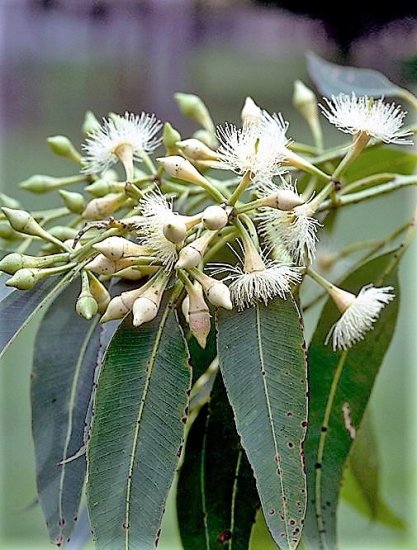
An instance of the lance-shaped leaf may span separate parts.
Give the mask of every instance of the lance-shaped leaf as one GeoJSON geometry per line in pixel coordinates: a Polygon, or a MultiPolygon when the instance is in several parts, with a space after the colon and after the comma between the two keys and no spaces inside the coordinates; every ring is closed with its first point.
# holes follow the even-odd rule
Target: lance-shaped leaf
{"type": "Polygon", "coordinates": [[[343,66],[328,62],[312,52],[307,53],[307,66],[310,77],[320,92],[324,95],[329,97],[341,93],[349,94],[354,92],[358,95],[366,95],[374,97],[403,95],[404,90],[390,81],[381,73],[374,70],[347,66],[343,66]]]}
{"type": "Polygon", "coordinates": [[[405,175],[410,175],[414,173],[417,165],[417,153],[388,147],[376,146],[371,148],[364,150],[360,156],[356,159],[348,169],[344,178],[347,183],[373,175],[380,174],[384,172],[405,175]]]}
{"type": "Polygon", "coordinates": [[[99,379],[94,408],[91,436],[88,447],[88,473],[87,496],[91,522],[98,549],[153,549],[157,542],[166,499],[175,474],[182,448],[191,375],[185,341],[174,311],[165,304],[154,321],[134,328],[130,316],[119,326],[107,350],[99,379]]]}
{"type": "Polygon", "coordinates": [[[0,358],[20,332],[40,310],[46,306],[51,300],[69,284],[73,275],[70,274],[58,279],[54,277],[41,282],[32,289],[27,291],[15,291],[8,293],[4,296],[4,291],[0,289],[0,297],[5,296],[0,302],[0,358]]]}
{"type": "Polygon", "coordinates": [[[344,352],[333,352],[331,346],[324,346],[325,338],[331,327],[340,315],[332,301],[328,301],[324,308],[309,349],[309,393],[310,397],[309,426],[305,445],[309,497],[305,531],[306,540],[312,548],[333,549],[336,544],[336,511],[344,465],[359,427],[378,372],[395,330],[399,300],[399,289],[396,271],[393,263],[395,251],[372,260],[361,266],[345,279],[340,286],[349,291],[357,293],[361,287],[371,282],[378,286],[392,285],[395,289],[396,299],[383,310],[379,319],[363,341],[344,352]]]}
{"type": "Polygon", "coordinates": [[[243,550],[248,548],[250,536],[259,502],[252,470],[241,447],[234,423],[232,411],[230,407],[221,377],[218,375],[214,384],[209,405],[205,405],[194,422],[187,438],[184,463],[181,468],[177,489],[177,506],[180,532],[184,550],[205,549],[218,549],[222,543],[230,550],[243,550]]]}
{"type": "Polygon", "coordinates": [[[237,430],[241,438],[241,442],[253,469],[264,514],[271,533],[282,550],[295,548],[300,540],[305,509],[306,494],[302,447],[307,422],[306,367],[303,332],[296,304],[292,299],[285,300],[277,299],[266,305],[260,304],[237,313],[222,311],[218,315],[218,347],[220,366],[228,396],[234,412],[237,430]]]}
{"type": "Polygon", "coordinates": [[[83,444],[84,426],[88,405],[92,391],[94,371],[99,349],[99,331],[96,320],[89,322],[79,317],[75,310],[75,303],[80,290],[77,281],[65,289],[50,306],[41,323],[36,337],[31,390],[32,418],[32,429],[35,448],[38,496],[46,521],[51,540],[60,545],[68,540],[77,517],[86,468],[85,456],[81,456],[67,463],[64,461],[76,454],[83,444]]]}

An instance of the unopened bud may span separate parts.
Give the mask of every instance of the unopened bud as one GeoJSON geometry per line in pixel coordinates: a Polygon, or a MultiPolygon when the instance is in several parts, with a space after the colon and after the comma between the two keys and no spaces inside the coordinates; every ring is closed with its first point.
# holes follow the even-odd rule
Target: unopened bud
{"type": "Polygon", "coordinates": [[[262,112],[258,105],[254,101],[251,97],[247,97],[243,107],[241,113],[242,124],[257,124],[261,121],[262,117],[262,112]]]}
{"type": "Polygon", "coordinates": [[[176,155],[157,159],[159,163],[170,176],[198,185],[203,184],[205,187],[209,183],[188,160],[180,156],[176,155]]]}
{"type": "Polygon", "coordinates": [[[181,141],[177,141],[178,146],[188,158],[195,160],[218,160],[218,154],[207,146],[206,144],[195,138],[192,138],[181,141]]]}
{"type": "Polygon", "coordinates": [[[16,272],[24,267],[22,254],[16,253],[11,253],[4,257],[0,262],[0,271],[12,275],[16,273],[16,272]]]}
{"type": "Polygon", "coordinates": [[[84,219],[91,220],[99,220],[109,216],[122,206],[126,199],[125,193],[111,193],[103,197],[94,199],[93,199],[88,203],[82,215],[84,219]]]}
{"type": "Polygon", "coordinates": [[[110,302],[111,298],[109,293],[106,287],[95,277],[91,275],[89,283],[89,288],[91,295],[97,303],[99,313],[103,313],[107,308],[110,302]]]}
{"type": "Polygon", "coordinates": [[[135,281],[142,279],[143,277],[142,269],[137,267],[127,267],[122,269],[115,272],[114,275],[120,278],[135,281]]]}
{"type": "Polygon", "coordinates": [[[176,93],[174,97],[182,114],[200,124],[204,128],[210,132],[214,133],[214,124],[207,108],[201,99],[196,94],[176,93]]]}
{"type": "Polygon", "coordinates": [[[206,229],[213,230],[217,230],[221,229],[227,225],[228,221],[228,215],[226,211],[222,207],[215,205],[206,208],[203,213],[201,218],[204,225],[206,229]]]}
{"type": "Polygon", "coordinates": [[[191,332],[199,344],[203,349],[206,347],[207,339],[210,332],[211,326],[209,309],[204,299],[202,289],[199,283],[195,283],[192,289],[187,289],[189,300],[189,317],[188,322],[191,332]]]}
{"type": "Polygon", "coordinates": [[[100,321],[102,323],[108,322],[108,321],[121,319],[131,311],[134,303],[137,298],[143,293],[143,289],[141,288],[128,291],[124,292],[119,296],[114,297],[109,303],[105,312],[100,321]]]}
{"type": "Polygon", "coordinates": [[[62,241],[65,241],[69,239],[73,239],[77,234],[77,230],[76,229],[65,226],[57,225],[59,226],[53,226],[53,227],[49,229],[49,233],[58,239],[62,241]]]}
{"type": "Polygon", "coordinates": [[[35,175],[22,182],[18,184],[20,188],[33,193],[37,193],[41,194],[49,191],[59,179],[45,175],[41,175],[37,174],[39,175],[35,175]]]}
{"type": "Polygon", "coordinates": [[[119,260],[123,258],[134,257],[145,255],[149,252],[146,247],[139,245],[123,237],[113,236],[114,237],[109,237],[98,243],[92,246],[97,250],[108,258],[115,261],[119,260]]]}
{"type": "Polygon", "coordinates": [[[177,141],[181,140],[181,136],[179,132],[174,128],[172,126],[168,121],[164,125],[162,134],[163,144],[165,148],[168,155],[172,155],[178,153],[177,141]]]}
{"type": "Polygon", "coordinates": [[[65,205],[69,211],[76,214],[80,214],[84,211],[85,207],[85,200],[83,196],[79,193],[66,191],[67,190],[60,190],[59,193],[61,196],[65,205]]]}
{"type": "Polygon", "coordinates": [[[21,239],[22,238],[21,234],[17,233],[10,225],[8,222],[0,220],[0,238],[8,241],[21,239]]]}
{"type": "Polygon", "coordinates": [[[133,326],[137,327],[145,323],[153,320],[156,316],[159,308],[157,304],[151,299],[146,296],[141,296],[134,302],[133,307],[133,326]]]}
{"type": "Polygon", "coordinates": [[[35,268],[35,269],[24,268],[17,271],[5,284],[9,287],[14,287],[20,290],[30,290],[41,280],[42,276],[40,270],[35,268]]]}
{"type": "Polygon", "coordinates": [[[126,258],[115,261],[111,260],[102,254],[98,254],[97,256],[86,265],[86,269],[98,274],[105,275],[111,275],[123,269],[131,266],[135,264],[135,259],[130,258],[126,258]]]}
{"type": "Polygon", "coordinates": [[[98,130],[101,126],[100,123],[92,111],[88,110],[89,111],[86,111],[82,127],[82,132],[85,136],[86,135],[93,133],[98,130]]]}
{"type": "Polygon", "coordinates": [[[75,148],[68,137],[60,135],[48,137],[47,142],[53,152],[57,155],[62,156],[78,163],[82,162],[81,161],[81,156],[79,152],[75,148]]]}
{"type": "Polygon", "coordinates": [[[52,256],[47,256],[43,257],[26,255],[18,253],[11,253],[4,257],[0,262],[0,271],[13,275],[19,270],[25,268],[38,268],[52,265],[59,262],[62,262],[68,259],[68,254],[65,253],[52,256]]]}
{"type": "Polygon", "coordinates": [[[51,235],[41,227],[35,219],[27,212],[23,210],[19,210],[3,207],[2,210],[6,216],[12,228],[17,231],[24,234],[39,237],[43,239],[49,240],[51,239],[51,235]]]}
{"type": "Polygon", "coordinates": [[[302,114],[307,121],[318,118],[318,112],[317,99],[315,95],[312,90],[307,87],[302,81],[296,80],[294,83],[293,104],[296,109],[302,114]]]}
{"type": "Polygon", "coordinates": [[[114,181],[104,178],[102,178],[89,185],[84,188],[90,194],[95,197],[103,197],[111,193],[123,193],[125,189],[125,183],[114,181]]]}
{"type": "Polygon", "coordinates": [[[225,284],[218,280],[208,276],[204,273],[196,269],[192,269],[191,272],[193,276],[201,285],[209,301],[212,305],[230,310],[233,308],[229,288],[225,284]]]}
{"type": "Polygon", "coordinates": [[[79,315],[87,320],[91,320],[98,312],[98,305],[96,301],[93,297],[90,292],[82,292],[79,297],[76,303],[76,310],[79,315]]]}
{"type": "Polygon", "coordinates": [[[189,269],[198,266],[205,252],[210,241],[215,233],[210,231],[183,248],[181,250],[179,254],[179,258],[176,265],[176,269],[189,269]]]}
{"type": "Polygon", "coordinates": [[[184,239],[187,232],[186,224],[182,221],[180,217],[171,216],[169,220],[162,226],[162,231],[166,239],[175,244],[181,243],[184,239]]]}
{"type": "Polygon", "coordinates": [[[189,308],[190,304],[189,302],[189,298],[188,293],[182,302],[181,307],[181,309],[183,314],[186,322],[189,323],[189,308]]]}
{"type": "Polygon", "coordinates": [[[0,193],[0,207],[5,207],[15,209],[21,209],[21,205],[20,204],[17,200],[3,193],[0,193]]]}
{"type": "Polygon", "coordinates": [[[271,208],[275,208],[284,211],[288,211],[292,210],[296,207],[306,203],[302,196],[289,189],[282,189],[266,197],[262,201],[262,206],[267,206],[271,208]]]}
{"type": "Polygon", "coordinates": [[[213,149],[217,148],[218,144],[218,142],[215,134],[213,131],[209,131],[204,129],[200,129],[193,133],[192,137],[200,141],[206,145],[210,148],[213,149]]]}

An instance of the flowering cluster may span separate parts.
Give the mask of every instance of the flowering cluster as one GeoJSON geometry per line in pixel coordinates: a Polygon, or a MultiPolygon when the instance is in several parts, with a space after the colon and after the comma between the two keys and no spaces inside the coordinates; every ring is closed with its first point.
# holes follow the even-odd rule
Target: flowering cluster
{"type": "MultiPolygon", "coordinates": [[[[180,93],[179,101],[204,128],[186,140],[168,123],[164,125],[151,113],[112,115],[101,124],[89,112],[84,125],[86,136],[82,157],[67,139],[60,136],[48,140],[54,151],[79,163],[81,174],[67,178],[34,177],[21,184],[24,189],[41,193],[58,188],[65,207],[51,212],[30,214],[8,199],[4,199],[2,239],[24,238],[19,248],[0,261],[0,269],[11,275],[6,284],[22,290],[29,289],[49,275],[81,273],[81,292],[76,305],[78,313],[88,319],[100,313],[102,322],[120,319],[131,313],[135,327],[156,318],[166,289],[174,287],[175,302],[182,296],[182,312],[191,332],[204,348],[211,326],[211,308],[242,309],[277,298],[286,299],[308,274],[329,293],[342,313],[331,332],[334,349],[347,349],[360,340],[376,321],[381,310],[393,297],[391,288],[364,287],[357,296],[336,288],[313,270],[319,229],[325,224],[325,205],[337,206],[340,180],[348,166],[374,138],[385,142],[408,143],[409,132],[402,129],[405,114],[399,107],[352,94],[325,99],[324,115],[338,128],[353,135],[353,141],[345,159],[326,173],[315,149],[305,150],[287,136],[289,125],[281,114],[269,114],[248,97],[243,107],[241,128],[227,123],[215,129],[204,103],[180,93]],[[132,288],[114,296],[108,283],[116,278],[132,281],[132,288]],[[68,226],[47,227],[51,221],[70,212],[75,216],[68,226]],[[156,166],[150,155],[163,143],[166,155],[158,157],[156,166]],[[82,193],[69,191],[63,187],[88,182],[82,193]],[[294,176],[303,176],[302,193],[297,188],[294,176]],[[113,170],[119,165],[124,169],[123,177],[113,170]],[[36,251],[34,255],[24,254],[30,246],[36,251]],[[35,247],[40,239],[44,246],[35,247]]],[[[298,82],[296,89],[300,110],[316,130],[320,127],[317,104],[313,93],[298,82]]]]}

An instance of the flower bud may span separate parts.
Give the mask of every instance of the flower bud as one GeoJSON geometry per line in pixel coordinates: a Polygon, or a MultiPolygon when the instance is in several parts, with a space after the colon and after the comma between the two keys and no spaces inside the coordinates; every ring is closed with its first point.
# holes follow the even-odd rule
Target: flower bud
{"type": "Polygon", "coordinates": [[[180,250],[179,257],[176,266],[177,269],[189,269],[198,266],[205,252],[210,241],[216,232],[213,231],[209,231],[202,236],[180,250]]]}
{"type": "Polygon", "coordinates": [[[73,239],[77,234],[77,230],[73,228],[65,226],[58,225],[53,227],[49,229],[49,233],[53,236],[62,241],[68,240],[69,239],[73,239]]]}
{"type": "Polygon", "coordinates": [[[199,344],[202,349],[206,348],[207,338],[210,332],[211,326],[209,309],[204,299],[202,289],[199,283],[195,283],[192,289],[187,289],[189,300],[189,318],[188,322],[191,332],[199,344]]]}
{"type": "Polygon", "coordinates": [[[0,271],[12,275],[16,273],[16,272],[24,267],[23,259],[23,255],[18,253],[11,253],[4,257],[0,262],[0,271]]]}
{"type": "Polygon", "coordinates": [[[200,129],[193,133],[192,137],[200,141],[212,149],[217,148],[218,144],[218,142],[215,134],[213,131],[209,131],[204,129],[200,129]]]}
{"type": "Polygon", "coordinates": [[[254,101],[251,97],[247,97],[243,107],[241,113],[242,124],[257,124],[261,121],[262,117],[262,112],[258,105],[254,101]]]}
{"type": "Polygon", "coordinates": [[[114,276],[124,279],[135,281],[142,279],[144,275],[143,274],[141,269],[137,267],[127,267],[114,272],[114,276]]]}
{"type": "Polygon", "coordinates": [[[181,309],[183,314],[186,322],[189,323],[189,308],[190,304],[189,302],[189,298],[188,293],[182,302],[181,307],[181,309]]]}
{"type": "Polygon", "coordinates": [[[136,260],[131,258],[124,258],[117,261],[110,260],[102,254],[98,254],[97,256],[86,265],[86,269],[98,274],[105,275],[111,275],[127,267],[134,265],[136,260]]]}
{"type": "Polygon", "coordinates": [[[102,254],[111,260],[117,261],[123,258],[142,256],[147,255],[148,251],[145,247],[137,244],[125,238],[116,236],[111,236],[92,246],[102,254]]]}
{"type": "Polygon", "coordinates": [[[19,270],[25,268],[43,267],[52,265],[59,262],[62,262],[68,259],[68,254],[66,253],[43,257],[26,255],[18,253],[11,253],[4,257],[0,262],[0,271],[13,275],[19,270]]]}
{"type": "Polygon", "coordinates": [[[79,193],[66,191],[67,190],[59,190],[59,194],[60,194],[66,207],[67,207],[69,211],[76,214],[80,214],[84,211],[85,207],[85,200],[83,196],[79,193]]]}
{"type": "Polygon", "coordinates": [[[84,219],[91,220],[100,220],[107,217],[112,214],[118,209],[119,209],[126,199],[125,193],[111,193],[103,197],[94,199],[93,199],[88,203],[82,215],[84,219]]]}
{"type": "Polygon", "coordinates": [[[10,224],[13,229],[19,232],[27,235],[36,236],[46,240],[51,240],[51,235],[41,227],[35,219],[27,212],[23,210],[17,210],[4,207],[1,209],[8,219],[10,224]]]}
{"type": "Polygon", "coordinates": [[[196,94],[176,93],[174,97],[182,114],[198,123],[209,132],[214,133],[214,124],[207,108],[201,99],[196,94]]]}
{"type": "Polygon", "coordinates": [[[181,140],[181,136],[179,132],[174,128],[172,126],[168,121],[164,125],[162,134],[163,144],[166,150],[167,155],[173,155],[178,152],[177,141],[181,140]]]}
{"type": "Polygon", "coordinates": [[[48,192],[52,188],[54,188],[54,184],[60,179],[58,178],[52,177],[45,175],[34,175],[18,184],[20,188],[33,193],[38,193],[40,194],[48,192]]]}
{"type": "Polygon", "coordinates": [[[24,268],[17,271],[11,278],[6,281],[6,286],[10,287],[14,287],[20,290],[29,290],[33,288],[36,283],[40,281],[42,277],[41,270],[34,268],[35,269],[24,268]]]}
{"type": "Polygon", "coordinates": [[[208,276],[204,272],[192,268],[191,273],[202,287],[210,303],[215,306],[224,308],[229,310],[233,309],[229,288],[225,284],[218,280],[208,276]]]}
{"type": "Polygon", "coordinates": [[[217,230],[221,229],[227,225],[228,221],[228,215],[226,211],[222,207],[215,205],[206,208],[202,215],[202,221],[205,228],[211,230],[217,230]]]}
{"type": "Polygon", "coordinates": [[[109,293],[105,286],[94,276],[90,276],[89,284],[89,288],[91,295],[97,303],[99,313],[103,313],[107,308],[110,302],[111,298],[109,293]]]}
{"type": "Polygon", "coordinates": [[[174,155],[162,158],[158,158],[157,160],[167,173],[168,175],[198,185],[202,184],[205,186],[209,183],[190,162],[182,157],[174,155]]]}
{"type": "Polygon", "coordinates": [[[70,140],[66,136],[58,135],[47,138],[47,142],[52,150],[56,155],[65,157],[78,163],[81,161],[81,156],[75,148],[70,140]]]}
{"type": "Polygon", "coordinates": [[[93,183],[85,187],[85,190],[90,194],[95,197],[103,197],[111,193],[123,193],[125,189],[125,183],[114,181],[107,179],[103,178],[97,180],[93,183]]]}
{"type": "Polygon", "coordinates": [[[19,202],[15,199],[3,193],[0,193],[0,207],[5,207],[15,209],[21,209],[21,206],[19,202]]]}
{"type": "Polygon", "coordinates": [[[21,234],[17,233],[10,225],[8,222],[0,220],[0,238],[6,240],[17,240],[22,238],[21,234]]]}
{"type": "Polygon", "coordinates": [[[78,299],[76,303],[76,310],[78,314],[86,320],[90,320],[97,314],[98,310],[98,305],[96,301],[93,297],[90,292],[81,292],[78,299]]]}
{"type": "Polygon", "coordinates": [[[166,239],[173,243],[177,244],[182,242],[185,237],[187,232],[187,228],[186,224],[182,221],[180,217],[175,216],[171,216],[169,220],[162,226],[162,231],[166,239]]]}
{"type": "Polygon", "coordinates": [[[315,95],[312,90],[305,86],[303,82],[297,79],[294,83],[293,104],[296,109],[302,114],[307,121],[310,121],[318,118],[318,112],[317,99],[315,95]]]}
{"type": "Polygon", "coordinates": [[[206,144],[195,138],[192,138],[181,141],[177,141],[177,145],[189,159],[198,160],[217,160],[218,156],[216,152],[209,148],[206,144]]]}
{"type": "Polygon", "coordinates": [[[114,297],[109,303],[105,312],[100,321],[102,323],[104,323],[113,320],[121,319],[131,311],[134,303],[137,298],[143,293],[143,289],[141,288],[128,291],[124,292],[119,296],[114,297]]]}
{"type": "Polygon", "coordinates": [[[306,203],[302,196],[299,195],[290,189],[282,189],[265,197],[262,202],[262,206],[267,206],[271,208],[275,208],[284,211],[288,211],[292,210],[296,207],[306,203]]]}
{"type": "Polygon", "coordinates": [[[86,111],[82,127],[82,132],[85,136],[86,135],[93,133],[101,127],[100,123],[92,111],[88,110],[89,111],[86,111]]]}
{"type": "Polygon", "coordinates": [[[133,307],[133,326],[137,327],[145,323],[153,320],[157,315],[159,309],[158,304],[151,299],[146,296],[141,296],[134,302],[133,307]]]}

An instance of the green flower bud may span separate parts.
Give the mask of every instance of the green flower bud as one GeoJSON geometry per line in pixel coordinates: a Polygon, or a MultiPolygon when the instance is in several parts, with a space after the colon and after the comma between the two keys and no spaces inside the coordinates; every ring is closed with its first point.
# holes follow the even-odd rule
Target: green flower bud
{"type": "Polygon", "coordinates": [[[79,315],[87,320],[91,320],[98,312],[98,305],[96,301],[91,294],[92,293],[86,292],[82,292],[79,297],[76,303],[76,310],[79,315]]]}
{"type": "Polygon", "coordinates": [[[309,121],[313,118],[317,118],[318,114],[317,99],[315,95],[312,90],[305,86],[303,82],[299,80],[294,81],[293,103],[294,107],[309,121]]]}
{"type": "Polygon", "coordinates": [[[20,203],[15,199],[5,194],[1,193],[0,194],[0,206],[15,209],[20,209],[21,207],[20,203]]]}
{"type": "Polygon", "coordinates": [[[94,298],[97,303],[99,313],[104,313],[109,305],[111,298],[109,293],[105,286],[95,277],[91,275],[89,281],[89,289],[93,298],[94,298]]]}
{"type": "Polygon", "coordinates": [[[125,188],[125,184],[121,182],[106,180],[108,179],[100,179],[84,188],[88,193],[97,198],[101,198],[110,193],[119,193],[124,192],[125,188]]]}
{"type": "Polygon", "coordinates": [[[92,111],[88,110],[89,111],[86,111],[82,127],[82,133],[85,135],[91,134],[97,130],[101,127],[100,123],[92,111]]]}
{"type": "Polygon", "coordinates": [[[209,131],[202,129],[201,129],[194,132],[193,137],[193,138],[197,139],[206,145],[210,148],[214,149],[217,148],[218,144],[215,134],[209,131]]]}
{"type": "Polygon", "coordinates": [[[48,137],[47,142],[53,151],[56,155],[65,157],[78,163],[82,162],[81,161],[81,156],[79,152],[75,148],[68,137],[60,135],[48,137]]]}
{"type": "Polygon", "coordinates": [[[11,253],[4,257],[0,262],[0,271],[12,275],[14,275],[16,272],[24,267],[23,258],[22,254],[16,253],[11,253]]]}
{"type": "Polygon", "coordinates": [[[49,233],[53,236],[61,241],[66,241],[64,240],[72,239],[76,236],[77,232],[77,230],[76,229],[65,226],[58,225],[53,227],[49,229],[49,233]]]}
{"type": "Polygon", "coordinates": [[[71,212],[76,214],[80,214],[84,211],[85,207],[85,200],[83,196],[79,193],[66,191],[67,190],[60,190],[59,193],[65,205],[71,212]]]}
{"type": "Polygon", "coordinates": [[[208,110],[204,103],[196,94],[176,93],[174,97],[182,114],[200,124],[205,129],[214,134],[215,132],[215,127],[208,110]]]}
{"type": "Polygon", "coordinates": [[[51,190],[51,187],[54,188],[54,184],[58,181],[58,178],[51,177],[46,175],[33,175],[33,176],[22,182],[18,184],[20,188],[30,192],[42,194],[47,192],[51,190]]]}
{"type": "Polygon", "coordinates": [[[173,155],[177,153],[178,149],[176,143],[181,140],[181,136],[179,132],[174,128],[172,126],[168,121],[164,124],[162,137],[163,139],[163,145],[165,146],[167,155],[173,155]]]}
{"type": "Polygon", "coordinates": [[[4,221],[0,221],[0,238],[8,241],[11,240],[18,240],[22,238],[22,236],[13,229],[8,222],[4,221]]]}
{"type": "Polygon", "coordinates": [[[38,223],[31,215],[31,214],[23,210],[17,210],[4,207],[1,209],[6,216],[12,228],[17,231],[24,234],[33,236],[37,236],[44,239],[49,240],[50,236],[38,223]]]}
{"type": "Polygon", "coordinates": [[[10,287],[14,287],[20,290],[29,290],[34,287],[37,282],[39,282],[42,277],[40,269],[34,269],[24,268],[17,271],[5,284],[10,287]]]}

